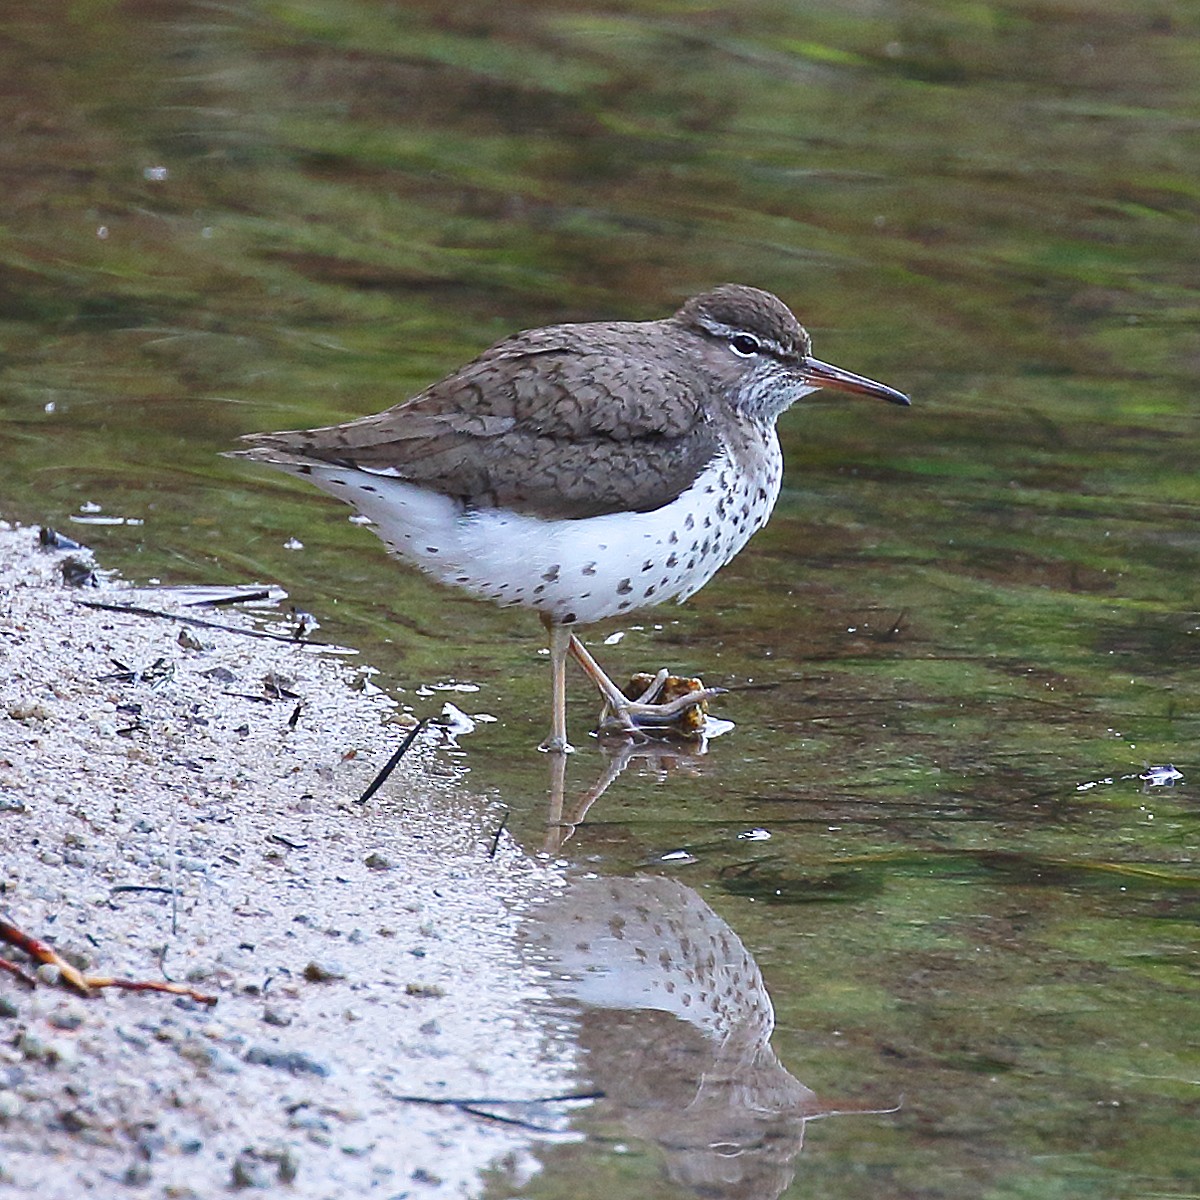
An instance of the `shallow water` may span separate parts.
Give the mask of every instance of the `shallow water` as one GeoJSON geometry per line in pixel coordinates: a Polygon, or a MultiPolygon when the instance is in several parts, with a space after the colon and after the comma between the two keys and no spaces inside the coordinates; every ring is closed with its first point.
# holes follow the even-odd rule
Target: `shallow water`
{"type": "MultiPolygon", "coordinates": [[[[912,411],[817,396],[784,417],[785,490],[770,526],[692,602],[597,627],[591,640],[613,671],[667,664],[732,689],[718,709],[737,726],[695,762],[630,764],[560,851],[582,870],[666,874],[691,888],[756,960],[776,1008],[773,1053],[803,1087],[844,1107],[901,1110],[811,1122],[789,1157],[790,1196],[1146,1196],[1198,1192],[1196,775],[1200,436],[1196,420],[1200,20],[1184,3],[782,5],[348,4],[65,6],[59,19],[18,0],[5,17],[0,510],[77,534],[128,576],[184,582],[276,580],[424,715],[446,700],[499,717],[464,741],[472,786],[504,797],[515,833],[534,851],[545,838],[545,671],[537,622],[447,593],[394,565],[340,507],[293,482],[216,457],[241,432],[332,421],[401,400],[513,328],[559,320],[663,316],[684,296],[727,278],[777,290],[811,328],[818,356],[911,392],[912,411]],[[86,502],[143,524],[80,526],[72,520],[86,502]],[[1185,779],[1148,790],[1137,774],[1172,762],[1185,779]],[[457,679],[479,692],[416,694],[457,679]]],[[[546,1148],[544,1172],[521,1187],[496,1177],[495,1196],[690,1196],[663,1144],[613,1102],[581,1114],[588,1141],[546,1148]]],[[[568,804],[606,767],[584,732],[593,700],[575,684],[568,804]]]]}

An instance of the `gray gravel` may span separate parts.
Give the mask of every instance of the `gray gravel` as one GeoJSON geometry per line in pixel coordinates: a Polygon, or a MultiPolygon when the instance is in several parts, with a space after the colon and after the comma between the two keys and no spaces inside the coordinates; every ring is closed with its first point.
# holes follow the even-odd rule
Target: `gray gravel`
{"type": "MultiPolygon", "coordinates": [[[[65,584],[60,554],[37,549],[34,530],[0,524],[0,911],[92,973],[183,981],[220,997],[214,1009],[167,995],[105,991],[83,1000],[43,980],[35,991],[0,973],[0,1193],[74,1198],[83,1192],[183,1198],[275,1189],[300,1197],[477,1195],[488,1167],[521,1176],[532,1169],[529,1134],[441,1108],[396,1101],[395,1095],[535,1097],[570,1089],[571,1051],[539,1024],[540,984],[521,961],[515,938],[524,911],[562,886],[554,869],[532,861],[505,837],[488,857],[499,816],[446,769],[427,770],[438,747],[421,738],[382,791],[365,807],[353,802],[403,736],[392,700],[355,689],[349,659],[294,645],[176,624],[80,607],[81,598],[167,607],[169,600],[111,581],[81,589],[65,584]],[[283,687],[282,699],[265,700],[264,679],[283,687]]],[[[203,614],[248,628],[250,619],[226,608],[203,614]]]]}

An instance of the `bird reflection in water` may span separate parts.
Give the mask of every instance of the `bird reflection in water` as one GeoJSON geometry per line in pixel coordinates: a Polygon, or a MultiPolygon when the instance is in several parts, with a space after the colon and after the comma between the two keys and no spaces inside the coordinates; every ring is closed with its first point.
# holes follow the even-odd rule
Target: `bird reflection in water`
{"type": "Polygon", "coordinates": [[[551,990],[571,1008],[590,1081],[604,1096],[592,1114],[602,1122],[617,1119],[628,1133],[660,1146],[671,1180],[701,1196],[769,1200],[782,1194],[794,1176],[792,1161],[802,1147],[806,1122],[837,1113],[895,1111],[825,1102],[783,1068],[770,1044],[775,1014],[758,967],[734,931],[692,889],[674,879],[639,875],[631,878],[577,877],[560,896],[544,903],[529,921],[525,942],[532,961],[552,978],[551,990]]]}

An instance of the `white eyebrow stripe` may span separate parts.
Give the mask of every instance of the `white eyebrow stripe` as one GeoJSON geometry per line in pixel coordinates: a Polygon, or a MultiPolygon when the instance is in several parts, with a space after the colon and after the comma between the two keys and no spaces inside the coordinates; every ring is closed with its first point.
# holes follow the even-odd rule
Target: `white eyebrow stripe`
{"type": "Polygon", "coordinates": [[[749,330],[733,327],[713,319],[703,314],[698,314],[697,319],[704,329],[715,337],[726,340],[744,334],[754,337],[765,350],[778,357],[784,357],[786,352],[782,345],[775,340],[749,330]]]}

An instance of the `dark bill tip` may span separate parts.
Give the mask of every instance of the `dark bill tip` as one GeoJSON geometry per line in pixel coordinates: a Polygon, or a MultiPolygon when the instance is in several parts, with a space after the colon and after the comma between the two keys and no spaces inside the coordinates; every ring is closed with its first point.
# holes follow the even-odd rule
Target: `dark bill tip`
{"type": "Polygon", "coordinates": [[[802,372],[807,382],[817,387],[865,395],[885,400],[891,403],[907,407],[911,403],[908,396],[886,385],[810,357],[803,360],[802,372]]]}

